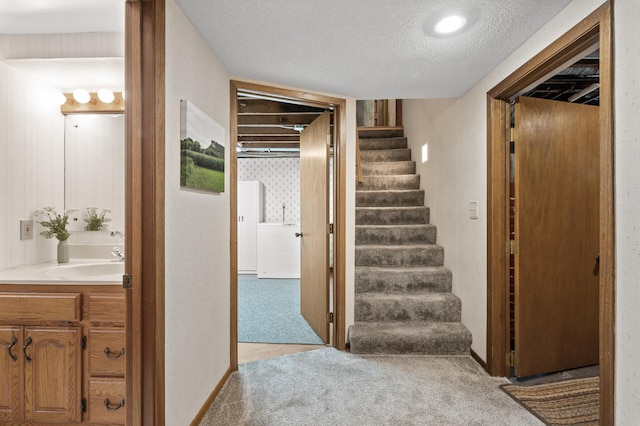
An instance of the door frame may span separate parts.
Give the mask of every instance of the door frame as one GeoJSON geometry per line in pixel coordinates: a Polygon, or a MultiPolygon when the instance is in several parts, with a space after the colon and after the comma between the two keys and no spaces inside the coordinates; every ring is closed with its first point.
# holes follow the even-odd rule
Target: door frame
{"type": "Polygon", "coordinates": [[[487,93],[487,157],[488,183],[487,266],[487,368],[490,374],[497,376],[506,376],[508,372],[506,360],[509,350],[509,257],[506,249],[509,239],[509,132],[510,125],[509,99],[547,76],[553,74],[572,62],[576,56],[595,43],[599,43],[600,53],[600,221],[599,238],[600,252],[599,305],[600,425],[614,425],[614,366],[615,320],[614,231],[614,173],[613,84],[613,1],[609,0],[595,11],[511,74],[487,93]]]}
{"type": "MultiPolygon", "coordinates": [[[[346,99],[312,93],[307,91],[280,87],[238,80],[230,80],[230,145],[235,148],[238,140],[237,127],[237,115],[238,111],[237,94],[239,90],[253,91],[324,108],[334,107],[334,241],[333,308],[334,312],[333,333],[333,346],[340,350],[344,350],[346,341],[345,324],[345,296],[346,210],[346,99]]],[[[238,287],[237,260],[237,222],[231,219],[230,240],[230,268],[231,272],[230,293],[231,303],[230,318],[230,352],[231,368],[235,371],[238,367],[237,344],[237,318],[238,310],[237,291],[238,287]]],[[[237,151],[230,148],[230,218],[237,218],[237,151]]]]}
{"type": "Polygon", "coordinates": [[[125,273],[132,277],[131,288],[126,291],[126,424],[131,426],[144,425],[165,425],[165,383],[164,284],[165,248],[164,244],[165,154],[165,0],[125,0],[125,90],[127,95],[125,111],[125,236],[125,273]]]}

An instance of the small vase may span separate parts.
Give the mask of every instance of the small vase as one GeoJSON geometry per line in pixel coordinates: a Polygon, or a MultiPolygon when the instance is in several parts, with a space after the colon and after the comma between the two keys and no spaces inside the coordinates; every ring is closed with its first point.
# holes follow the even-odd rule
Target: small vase
{"type": "Polygon", "coordinates": [[[57,248],[57,259],[58,263],[68,263],[69,261],[69,247],[68,242],[69,241],[65,240],[63,241],[59,241],[57,248]]]}

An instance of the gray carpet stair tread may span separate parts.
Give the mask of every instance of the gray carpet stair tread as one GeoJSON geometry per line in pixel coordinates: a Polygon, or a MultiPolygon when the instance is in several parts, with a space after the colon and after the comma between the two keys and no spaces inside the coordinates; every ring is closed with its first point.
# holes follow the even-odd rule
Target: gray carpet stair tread
{"type": "Polygon", "coordinates": [[[415,174],[416,170],[416,165],[415,161],[388,161],[386,162],[366,162],[362,163],[362,172],[363,176],[397,175],[411,174],[415,174]]]}
{"type": "Polygon", "coordinates": [[[469,353],[472,337],[468,329],[460,322],[378,322],[366,323],[362,322],[352,325],[349,330],[350,349],[352,353],[367,354],[419,354],[442,355],[460,355],[469,353]]]}
{"type": "Polygon", "coordinates": [[[382,207],[405,206],[424,207],[424,198],[425,194],[424,190],[382,190],[378,191],[369,190],[365,191],[356,191],[356,207],[382,207]]]}
{"type": "Polygon", "coordinates": [[[368,150],[379,150],[398,149],[402,149],[407,148],[407,137],[391,137],[383,138],[379,137],[377,138],[361,138],[360,143],[360,147],[361,151],[368,150]]]}
{"type": "Polygon", "coordinates": [[[357,184],[356,190],[411,190],[420,189],[420,176],[415,174],[407,174],[405,175],[394,175],[372,176],[364,176],[361,183],[357,184]]]}
{"type": "Polygon", "coordinates": [[[393,207],[386,210],[356,207],[356,226],[379,225],[396,225],[400,226],[409,225],[425,225],[429,224],[429,219],[430,213],[429,209],[424,207],[407,206],[405,207],[393,207]]]}
{"type": "Polygon", "coordinates": [[[452,274],[450,270],[442,266],[421,267],[401,268],[397,267],[389,268],[365,266],[356,266],[355,271],[356,283],[355,281],[356,291],[359,294],[369,292],[408,293],[435,292],[450,292],[452,287],[452,274]]]}
{"type": "Polygon", "coordinates": [[[369,162],[392,161],[394,162],[399,161],[411,161],[411,151],[408,147],[404,149],[373,150],[365,151],[361,151],[360,155],[362,163],[369,162]]]}
{"type": "Polygon", "coordinates": [[[397,266],[401,267],[412,266],[443,266],[444,262],[444,249],[440,246],[433,244],[425,244],[421,245],[390,246],[380,245],[360,245],[355,247],[355,266],[397,266]]]}
{"type": "Polygon", "coordinates": [[[382,321],[427,321],[446,322],[461,321],[461,302],[459,298],[451,293],[398,294],[371,293],[356,294],[355,303],[355,321],[377,322],[382,321]]]}
{"type": "Polygon", "coordinates": [[[358,128],[358,135],[360,139],[377,138],[387,138],[402,137],[404,136],[404,132],[403,128],[358,128]]]}
{"type": "Polygon", "coordinates": [[[378,244],[383,245],[429,244],[435,244],[437,237],[437,229],[434,225],[426,224],[403,224],[397,225],[381,224],[373,224],[369,225],[356,225],[355,234],[355,239],[356,245],[378,244]]]}

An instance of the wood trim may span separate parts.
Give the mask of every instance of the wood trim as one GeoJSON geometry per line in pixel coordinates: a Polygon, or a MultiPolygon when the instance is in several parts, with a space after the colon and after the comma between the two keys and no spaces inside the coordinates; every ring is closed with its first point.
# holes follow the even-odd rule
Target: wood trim
{"type": "Polygon", "coordinates": [[[508,341],[504,335],[508,326],[508,274],[502,268],[502,259],[506,257],[506,250],[499,241],[508,241],[508,213],[505,208],[503,158],[508,156],[507,134],[501,131],[505,119],[503,108],[508,98],[552,72],[599,39],[600,53],[600,130],[601,134],[600,167],[600,266],[600,425],[614,425],[615,297],[614,155],[613,98],[613,18],[612,12],[613,2],[610,0],[594,12],[488,92],[488,137],[487,141],[488,161],[488,215],[491,219],[488,223],[488,249],[487,292],[488,296],[487,343],[487,366],[492,375],[505,375],[507,369],[503,361],[509,348],[508,341]]]}
{"type": "Polygon", "coordinates": [[[127,425],[164,425],[164,414],[164,196],[165,92],[164,88],[165,6],[164,0],[127,0],[125,11],[126,18],[125,41],[125,85],[128,96],[125,114],[126,130],[126,146],[125,233],[127,237],[125,243],[126,256],[125,271],[133,276],[133,289],[127,293],[127,425]]]}
{"type": "Polygon", "coordinates": [[[199,425],[214,401],[220,392],[222,388],[229,378],[232,372],[232,368],[230,366],[220,380],[197,414],[193,420],[190,424],[190,426],[197,426],[199,425]]]}
{"type": "Polygon", "coordinates": [[[237,328],[238,312],[237,294],[238,290],[238,272],[237,260],[238,244],[237,240],[238,230],[237,217],[238,219],[237,202],[237,156],[236,147],[238,143],[237,118],[238,105],[237,98],[237,93],[239,89],[235,82],[231,80],[230,87],[230,148],[230,185],[229,189],[230,199],[230,323],[231,327],[230,332],[230,369],[235,372],[238,368],[238,351],[237,340],[238,332],[237,328]]]}
{"type": "Polygon", "coordinates": [[[363,181],[362,170],[361,158],[360,141],[360,137],[358,133],[356,136],[356,178],[358,183],[362,183],[363,181]]]}
{"type": "Polygon", "coordinates": [[[402,106],[403,104],[402,99],[396,99],[396,118],[395,125],[398,127],[403,127],[403,118],[402,106]]]}
{"type": "Polygon", "coordinates": [[[509,237],[509,152],[507,133],[510,126],[509,103],[505,101],[488,96],[487,101],[488,121],[487,126],[488,132],[487,137],[488,163],[487,168],[489,185],[487,191],[488,200],[487,205],[489,210],[488,217],[487,252],[488,277],[487,300],[487,312],[490,318],[497,318],[498,322],[491,326],[491,319],[488,323],[487,336],[487,366],[490,374],[504,376],[508,374],[505,355],[509,347],[509,303],[509,279],[508,275],[509,263],[506,248],[509,237]]]}
{"type": "MultiPolygon", "coordinates": [[[[296,89],[291,89],[238,80],[230,80],[230,146],[237,146],[237,91],[248,91],[278,97],[286,100],[299,101],[308,106],[327,107],[331,105],[334,109],[334,134],[338,136],[334,142],[334,185],[338,189],[335,193],[334,218],[334,252],[338,254],[334,259],[334,321],[333,325],[334,347],[344,350],[346,338],[345,325],[345,282],[346,276],[345,269],[346,233],[345,225],[346,219],[346,185],[345,181],[346,171],[346,99],[323,95],[296,89]]],[[[231,220],[230,255],[231,278],[230,282],[231,302],[230,334],[231,348],[231,366],[233,370],[237,369],[237,225],[231,220]]],[[[237,154],[231,149],[230,168],[230,218],[237,218],[237,154]]]]}
{"type": "Polygon", "coordinates": [[[488,92],[490,97],[504,99],[514,95],[540,80],[566,66],[568,61],[573,59],[587,48],[596,44],[599,36],[599,27],[602,10],[598,9],[575,26],[532,58],[488,92]]]}
{"type": "Polygon", "coordinates": [[[345,350],[346,338],[346,306],[345,302],[346,294],[346,178],[346,148],[347,144],[346,119],[346,103],[343,99],[336,107],[334,111],[334,132],[335,136],[334,145],[334,254],[338,252],[338,256],[334,256],[334,265],[333,269],[334,279],[334,302],[333,346],[340,350],[345,350]]]}
{"type": "Polygon", "coordinates": [[[600,319],[600,425],[615,425],[615,298],[616,292],[615,269],[615,232],[614,143],[614,106],[613,102],[614,92],[613,61],[614,44],[613,33],[614,26],[613,17],[614,2],[610,7],[601,7],[600,28],[600,215],[600,303],[599,307],[600,319]]]}
{"type": "Polygon", "coordinates": [[[471,357],[485,370],[487,370],[487,363],[472,349],[471,348],[470,353],[471,357]]]}

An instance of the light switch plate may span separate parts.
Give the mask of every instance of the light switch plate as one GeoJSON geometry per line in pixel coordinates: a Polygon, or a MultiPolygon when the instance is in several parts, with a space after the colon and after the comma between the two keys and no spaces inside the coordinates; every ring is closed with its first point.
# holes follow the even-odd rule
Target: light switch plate
{"type": "Polygon", "coordinates": [[[28,240],[33,239],[33,220],[21,220],[20,223],[20,240],[28,240]]]}
{"type": "Polygon", "coordinates": [[[469,218],[474,220],[478,219],[478,201],[471,201],[469,204],[469,218]]]}

